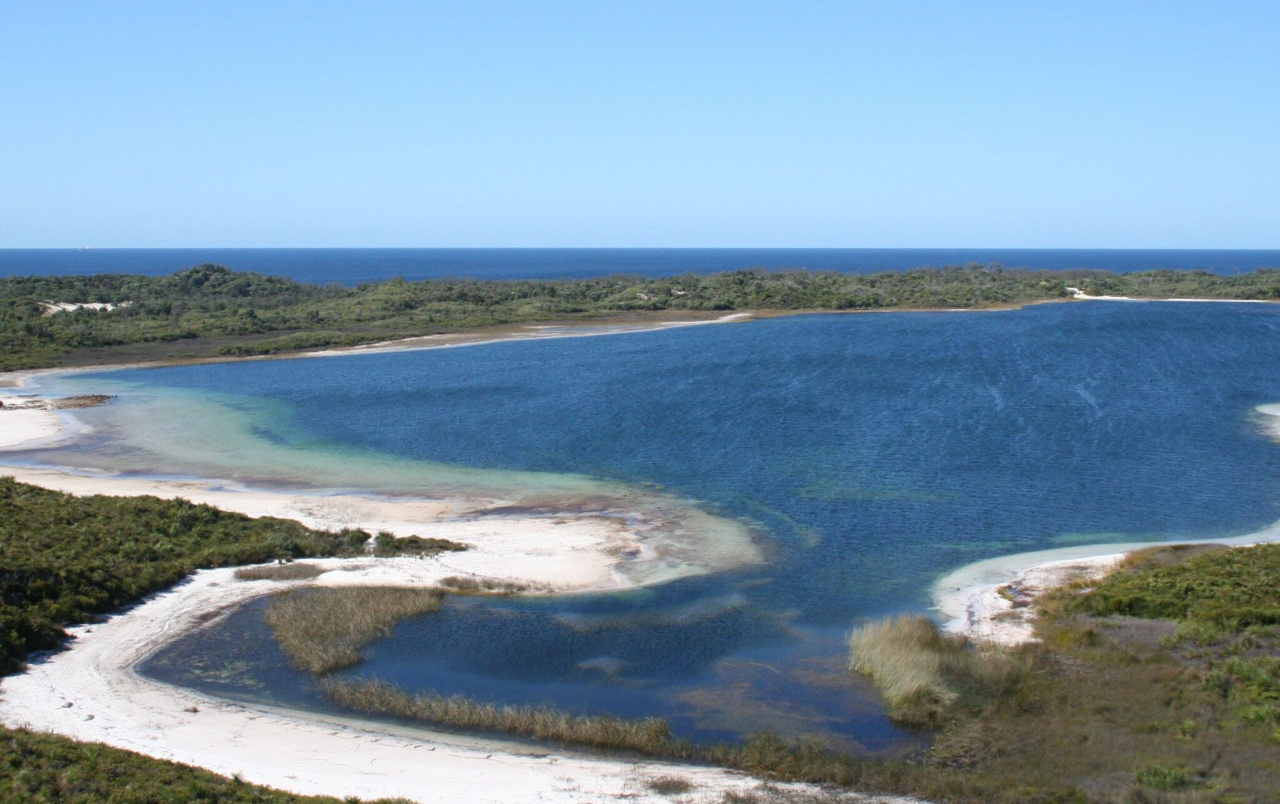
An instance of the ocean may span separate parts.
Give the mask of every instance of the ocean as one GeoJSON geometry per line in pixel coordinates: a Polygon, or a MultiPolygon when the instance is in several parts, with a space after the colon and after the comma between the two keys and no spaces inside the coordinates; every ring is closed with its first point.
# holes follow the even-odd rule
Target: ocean
{"type": "MultiPolygon", "coordinates": [[[[817,315],[603,337],[499,343],[457,349],[119,371],[53,379],[50,390],[119,393],[118,402],[79,413],[95,433],[69,447],[20,454],[24,461],[157,475],[223,478],[253,484],[424,493],[473,488],[528,488],[567,494],[606,487],[674,499],[748,528],[768,558],[762,565],[611,595],[452,601],[444,611],[403,623],[346,677],[379,677],[404,686],[512,703],[552,704],[575,712],[668,717],[678,736],[734,740],[765,728],[788,736],[815,735],[855,752],[893,751],[915,743],[888,723],[874,691],[844,670],[844,636],[863,618],[928,608],[931,583],[963,564],[1000,555],[1079,544],[1220,537],[1254,532],[1280,519],[1280,451],[1255,407],[1280,400],[1280,308],[1270,305],[1083,302],[990,312],[817,315]]],[[[309,678],[290,669],[266,632],[259,601],[217,626],[174,641],[142,667],[145,674],[223,695],[322,710],[328,706],[309,678]]]]}
{"type": "Polygon", "coordinates": [[[1021,268],[1061,270],[1087,268],[1124,272],[1158,269],[1203,270],[1221,274],[1245,273],[1260,267],[1280,267],[1280,250],[971,249],[540,249],[264,249],[184,248],[180,249],[0,249],[0,276],[118,273],[161,275],[210,261],[235,269],[283,276],[310,283],[353,285],[399,277],[410,281],[454,276],[486,279],[581,278],[621,273],[660,277],[690,272],[705,273],[755,267],[775,269],[798,268],[858,273],[976,263],[1021,268]]]}

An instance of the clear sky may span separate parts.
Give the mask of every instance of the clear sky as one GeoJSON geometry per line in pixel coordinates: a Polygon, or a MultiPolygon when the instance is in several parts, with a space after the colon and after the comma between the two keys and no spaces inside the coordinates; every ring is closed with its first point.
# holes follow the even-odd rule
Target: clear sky
{"type": "Polygon", "coordinates": [[[0,247],[295,246],[1280,247],[1280,2],[1090,2],[580,2],[60,2],[0,0],[0,247]]]}

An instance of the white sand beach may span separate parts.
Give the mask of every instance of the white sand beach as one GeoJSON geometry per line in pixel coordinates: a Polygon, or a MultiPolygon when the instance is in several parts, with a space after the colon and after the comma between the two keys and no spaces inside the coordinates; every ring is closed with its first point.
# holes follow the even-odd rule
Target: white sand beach
{"type": "Polygon", "coordinates": [[[1150,302],[1180,302],[1203,303],[1235,303],[1276,304],[1277,300],[1259,299],[1229,299],[1207,298],[1153,298],[1103,295],[1090,295],[1085,293],[1079,288],[1067,286],[1066,291],[1072,294],[1072,298],[1078,300],[1105,301],[1150,302]]]}
{"type": "Polygon", "coordinates": [[[25,449],[56,439],[65,428],[57,412],[50,407],[33,405],[30,398],[12,395],[0,395],[0,451],[20,448],[25,449]]]}

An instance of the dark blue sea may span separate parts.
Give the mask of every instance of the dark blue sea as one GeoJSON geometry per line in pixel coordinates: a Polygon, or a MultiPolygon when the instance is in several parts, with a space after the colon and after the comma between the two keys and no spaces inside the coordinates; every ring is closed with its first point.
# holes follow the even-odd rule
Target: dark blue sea
{"type": "MultiPolygon", "coordinates": [[[[348,486],[359,462],[380,455],[416,478],[444,465],[655,489],[749,528],[765,552],[763,564],[622,594],[551,599],[457,600],[441,613],[404,623],[349,675],[386,678],[404,686],[516,703],[549,703],[575,711],[668,716],[679,735],[732,740],[761,729],[818,736],[853,750],[889,750],[912,742],[888,724],[875,694],[844,670],[844,634],[862,618],[926,609],[936,578],[975,560],[1067,545],[1230,536],[1255,532],[1280,518],[1280,451],[1258,406],[1280,401],[1280,308],[1271,305],[1083,302],[994,312],[819,315],[605,337],[497,344],[449,350],[123,371],[66,382],[110,386],[122,401],[86,414],[120,418],[158,398],[177,406],[206,405],[197,422],[169,430],[187,451],[135,456],[131,470],[173,474],[230,473],[247,482],[265,466],[307,467],[318,477],[340,463],[348,486]],[[205,449],[200,422],[216,422],[229,454],[213,469],[194,462],[205,449]],[[210,411],[228,405],[239,418],[220,419],[210,411]]],[[[311,680],[287,668],[262,624],[259,602],[218,627],[177,641],[144,668],[159,678],[237,696],[324,708],[311,680]]],[[[82,446],[84,460],[125,461],[124,437],[82,446]]],[[[148,428],[176,413],[146,413],[148,428]]]]}
{"type": "Polygon", "coordinates": [[[1118,250],[1092,249],[600,249],[276,249],[183,248],[179,249],[0,249],[0,276],[112,273],[160,275],[211,261],[235,269],[283,276],[310,283],[337,283],[349,285],[398,277],[408,280],[454,277],[493,279],[540,278],[579,278],[618,274],[664,276],[692,272],[705,273],[747,268],[795,268],[860,273],[974,263],[1002,265],[1006,267],[1060,270],[1087,268],[1126,272],[1156,269],[1203,270],[1221,274],[1245,273],[1260,267],[1280,267],[1280,250],[1118,250]]]}

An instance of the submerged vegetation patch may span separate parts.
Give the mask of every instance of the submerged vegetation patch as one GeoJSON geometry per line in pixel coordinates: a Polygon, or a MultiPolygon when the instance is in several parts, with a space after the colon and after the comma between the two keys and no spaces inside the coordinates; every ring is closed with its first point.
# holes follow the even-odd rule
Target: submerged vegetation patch
{"type": "Polygon", "coordinates": [[[388,635],[395,624],[405,619],[438,610],[444,595],[436,589],[350,586],[346,587],[305,587],[278,593],[269,602],[266,612],[266,621],[278,643],[295,667],[316,674],[323,674],[359,663],[362,659],[362,649],[374,640],[388,635]]]}

